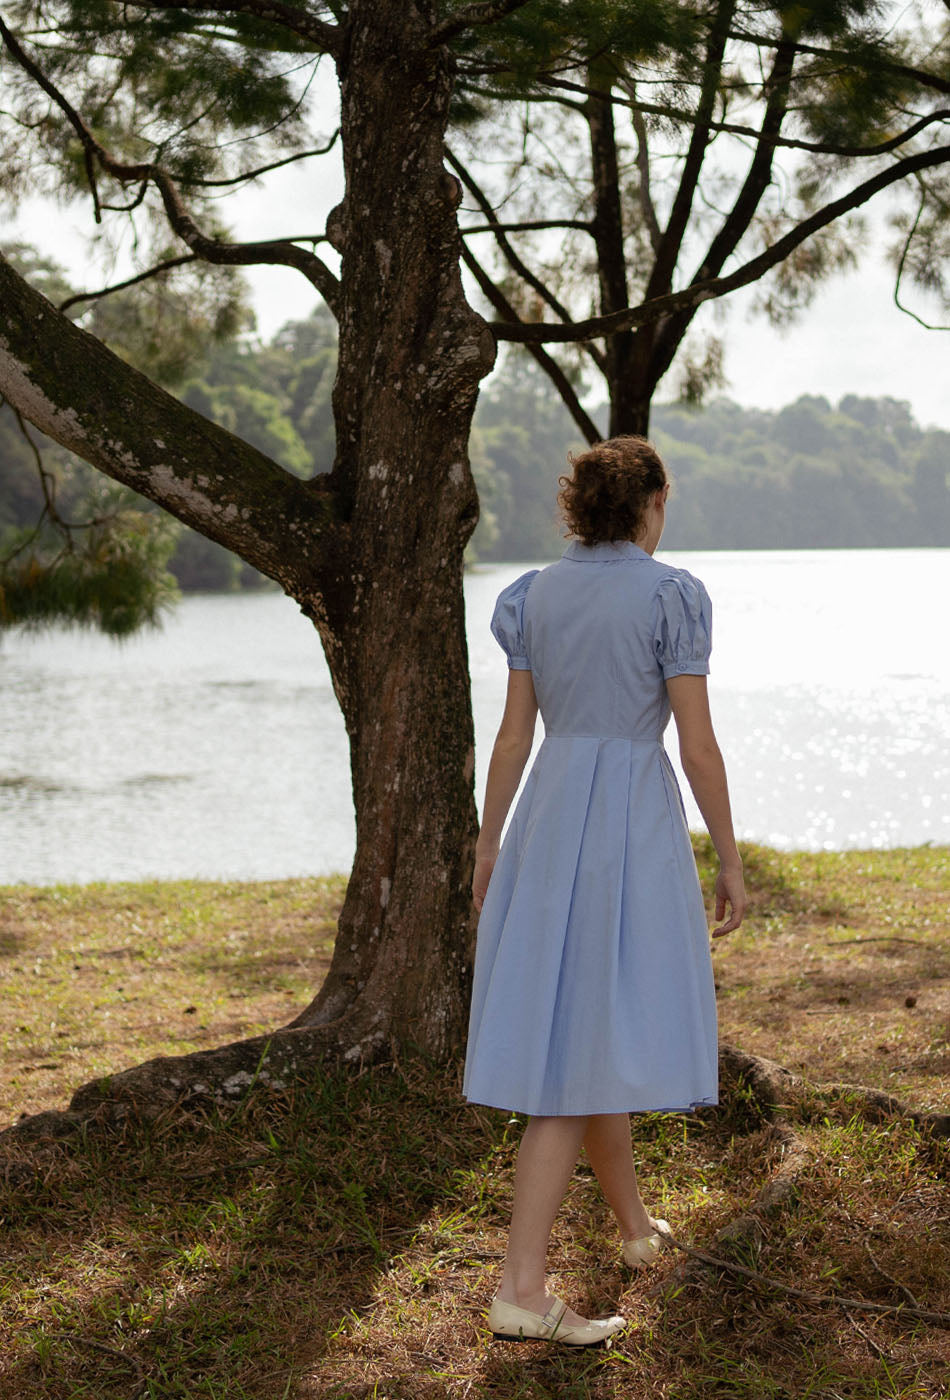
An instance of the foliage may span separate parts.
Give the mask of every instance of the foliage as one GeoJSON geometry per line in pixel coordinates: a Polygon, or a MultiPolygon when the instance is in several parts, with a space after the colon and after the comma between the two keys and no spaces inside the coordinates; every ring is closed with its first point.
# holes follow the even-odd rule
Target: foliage
{"type": "Polygon", "coordinates": [[[79,545],[49,527],[13,534],[12,547],[0,565],[0,628],[18,626],[34,630],[57,623],[94,627],[115,638],[126,637],[145,625],[158,625],[162,612],[179,594],[166,566],[175,541],[171,523],[158,516],[121,508],[111,510],[102,523],[86,527],[79,545]]]}
{"type": "Polygon", "coordinates": [[[4,403],[0,408],[0,629],[21,626],[34,630],[58,623],[96,627],[115,637],[128,635],[141,626],[156,625],[177,596],[176,580],[167,567],[180,535],[178,523],[127,488],[112,483],[71,454],[30,431],[4,403]]]}
{"type": "MultiPolygon", "coordinates": [[[[7,23],[22,34],[43,33],[42,57],[46,74],[65,90],[99,140],[130,162],[159,157],[174,178],[193,187],[196,199],[204,203],[211,191],[202,187],[201,180],[236,172],[243,155],[243,143],[254,138],[259,157],[297,150],[308,134],[296,74],[313,70],[320,60],[292,34],[247,15],[223,15],[210,25],[206,16],[185,10],[128,15],[131,7],[104,0],[64,0],[60,3],[16,0],[4,7],[7,23]]],[[[89,190],[87,171],[74,129],[55,118],[45,95],[12,64],[5,71],[10,95],[0,131],[4,147],[19,154],[14,166],[5,172],[4,187],[17,188],[23,180],[43,178],[49,187],[65,197],[89,190]],[[35,124],[36,140],[23,140],[23,126],[35,124]]],[[[160,206],[145,194],[140,212],[157,213],[160,206]]]]}
{"type": "Polygon", "coordinates": [[[210,347],[227,343],[254,326],[246,285],[233,268],[195,265],[156,276],[132,289],[93,301],[87,310],[81,302],[77,307],[81,324],[123,358],[167,389],[178,389],[207,354],[210,347]]]}
{"type": "MultiPolygon", "coordinates": [[[[806,396],[776,412],[746,410],[722,398],[700,408],[683,403],[658,405],[654,417],[654,438],[675,480],[664,545],[674,549],[950,545],[950,433],[919,428],[905,403],[848,394],[835,408],[821,396],[806,396]]],[[[481,500],[481,518],[468,550],[467,562],[555,558],[564,544],[555,503],[559,475],[568,469],[568,454],[584,441],[539,368],[521,350],[508,350],[481,394],[470,451],[481,500]]],[[[336,357],[334,322],[321,307],[308,319],[287,323],[268,344],[245,337],[204,348],[179,391],[186,402],[254,444],[303,477],[331,468],[333,455],[332,387],[336,357]]],[[[182,588],[222,590],[263,586],[264,580],[230,551],[169,520],[163,539],[175,542],[167,565],[182,588]]],[[[0,539],[6,524],[8,550],[43,506],[24,442],[9,414],[0,411],[0,539]]],[[[98,473],[49,444],[43,458],[57,467],[61,499],[76,513],[90,512],[100,488],[98,473]]],[[[154,519],[152,504],[114,487],[116,495],[154,519]]],[[[718,373],[716,360],[694,368],[699,376],[718,373]]],[[[606,411],[592,413],[606,430],[606,411]]]]}
{"type": "Polygon", "coordinates": [[[804,396],[778,412],[744,410],[724,399],[697,413],[677,405],[660,406],[655,417],[657,446],[673,472],[674,488],[663,545],[670,548],[793,548],[950,545],[950,432],[919,428],[906,404],[889,398],[869,399],[847,394],[835,408],[822,396],[804,396]]]}
{"type": "MultiPolygon", "coordinates": [[[[716,7],[651,0],[620,6],[609,0],[532,0],[490,26],[465,30],[456,38],[460,73],[455,109],[456,139],[476,162],[489,140],[496,158],[486,189],[505,220],[575,218],[584,227],[515,232],[507,240],[535,275],[527,279],[504,250],[483,259],[515,314],[530,321],[551,316],[555,301],[579,316],[615,309],[618,275],[627,289],[624,304],[684,282],[689,261],[707,275],[710,248],[739,257],[771,245],[800,218],[823,207],[861,161],[842,152],[884,143],[922,112],[946,65],[929,10],[891,26],[886,9],[862,0],[766,12],[743,1],[731,8],[725,55],[711,67],[716,7]],[[687,150],[710,81],[709,137],[699,166],[690,173],[687,150]],[[616,174],[593,160],[595,118],[616,150],[616,174]],[[751,141],[744,210],[737,191],[740,153],[751,141]],[[780,76],[782,44],[794,46],[786,91],[780,76]],[[676,201],[687,198],[682,235],[671,235],[676,201]],[[774,146],[754,138],[772,110],[774,146]],[[615,178],[611,234],[603,185],[615,178]],[[794,142],[827,148],[802,156],[794,142]]],[[[292,31],[241,12],[207,18],[185,7],[126,14],[108,0],[42,5],[22,0],[8,7],[7,21],[24,33],[39,20],[47,26],[41,61],[103,145],[119,159],[160,161],[208,231],[224,237],[213,181],[237,180],[251,166],[305,153],[310,139],[309,87],[321,55],[292,31]]],[[[700,417],[669,405],[656,413],[656,437],[682,487],[666,535],[672,548],[947,542],[946,435],[872,424],[846,398],[838,408],[804,399],[777,415],[749,414],[719,401],[700,417]]],[[[334,325],[328,310],[285,327],[268,347],[252,339],[245,292],[236,269],[191,260],[109,296],[75,302],[69,313],[150,376],[302,478],[331,468],[334,450],[331,393],[336,361],[334,325]]],[[[116,498],[116,521],[84,551],[63,543],[49,522],[3,571],[7,618],[36,624],[53,616],[119,619],[106,574],[129,593],[129,617],[154,615],[168,595],[156,561],[167,556],[182,587],[229,588],[261,584],[260,576],[225,549],[180,526],[159,526],[153,506],[127,492],[116,498]],[[132,525],[127,547],[119,548],[119,521],[132,525]]],[[[554,499],[568,449],[583,437],[527,360],[512,356],[482,396],[471,454],[483,508],[468,559],[550,558],[561,545],[554,499]]],[[[19,67],[9,64],[10,102],[0,121],[6,191],[39,181],[66,198],[91,187],[77,135],[19,67]]],[[[853,259],[857,223],[829,224],[791,253],[760,285],[757,304],[776,322],[798,315],[825,276],[853,259]]],[[[938,171],[916,177],[916,210],[896,208],[894,255],[906,280],[943,295],[947,196],[938,171]]],[[[717,338],[690,330],[691,313],[668,325],[664,347],[644,328],[647,401],[659,371],[679,352],[681,398],[696,406],[722,385],[724,348],[717,338]]],[[[0,548],[17,551],[45,503],[24,448],[0,412],[0,548]]],[[[107,247],[132,221],[139,263],[161,264],[176,255],[156,189],[143,186],[124,214],[103,219],[97,237],[107,247]]],[[[581,402],[580,370],[603,377],[613,409],[634,377],[608,357],[566,346],[556,354],[566,393],[581,402]]],[[[96,473],[57,449],[43,449],[63,506],[82,522],[97,492],[96,473]]],[[[26,247],[7,250],[24,274],[59,304],[71,295],[61,270],[26,247]]],[[[938,122],[896,152],[922,148],[938,122]]],[[[592,414],[599,432],[608,431],[608,414],[592,414]]]]}
{"type": "MultiPolygon", "coordinates": [[[[268,346],[236,332],[248,323],[243,289],[211,268],[192,298],[194,314],[185,315],[186,288],[159,287],[157,279],[96,303],[96,330],[139,368],[175,387],[184,401],[304,478],[331,467],[334,436],[330,396],[336,363],[335,325],[324,307],[304,321],[287,323],[268,346]],[[152,319],[157,304],[164,304],[168,321],[152,319]]],[[[119,513],[106,541],[97,539],[92,560],[75,548],[57,562],[56,575],[43,582],[44,562],[55,558],[64,540],[48,522],[39,536],[31,533],[44,508],[43,489],[31,448],[8,408],[0,408],[0,553],[4,558],[31,536],[31,553],[19,560],[15,577],[0,565],[7,603],[6,624],[95,620],[101,613],[80,599],[127,589],[132,615],[152,622],[174,593],[164,586],[154,593],[154,605],[143,613],[132,601],[137,588],[141,599],[158,587],[158,576],[148,572],[161,556],[182,588],[222,590],[264,586],[268,582],[235,554],[172,520],[131,490],[104,482],[100,473],[35,433],[44,467],[54,483],[59,508],[79,523],[103,513],[106,498],[119,513]],[[126,524],[132,532],[123,551],[118,531],[126,524]],[[72,587],[77,590],[74,604],[64,602],[72,587]],[[155,531],[155,540],[145,549],[147,532],[155,531]],[[135,579],[138,564],[147,570],[135,579]]],[[[13,250],[16,262],[47,295],[62,301],[72,292],[58,266],[22,246],[13,250]]]]}
{"type": "MultiPolygon", "coordinates": [[[[57,623],[95,627],[115,637],[127,636],[142,626],[156,625],[177,596],[176,577],[167,570],[173,555],[188,557],[184,528],[134,491],[111,482],[71,453],[33,433],[4,404],[0,408],[0,626],[35,629],[57,623]]],[[[172,389],[218,344],[229,343],[251,322],[245,287],[232,269],[192,267],[172,281],[162,275],[100,299],[78,301],[61,267],[26,244],[6,244],[3,255],[39,290],[138,369],[172,389]]],[[[216,560],[215,583],[255,575],[234,556],[189,531],[197,555],[216,560]]]]}
{"type": "MultiPolygon", "coordinates": [[[[719,273],[764,250],[859,179],[936,145],[949,80],[945,15],[928,0],[907,12],[867,0],[815,0],[789,9],[662,0],[530,0],[488,25],[463,28],[454,39],[459,72],[452,142],[473,170],[461,222],[539,220],[550,227],[510,232],[492,255],[486,233],[467,236],[468,258],[477,258],[508,305],[502,320],[564,320],[617,310],[719,273]]],[[[13,0],[4,17],[102,145],[117,161],[158,163],[178,187],[191,218],[213,239],[228,239],[219,198],[269,162],[311,159],[314,123],[312,85],[322,59],[319,44],[244,7],[215,6],[214,18],[184,4],[127,9],[108,0],[13,0]]],[[[892,461],[885,446],[816,414],[790,439],[791,408],[773,428],[754,415],[732,437],[716,404],[700,441],[679,412],[661,410],[656,431],[685,487],[669,538],[683,546],[945,541],[943,439],[902,443],[892,461]],[[802,494],[814,486],[828,493],[822,520],[812,519],[802,494]],[[857,446],[870,470],[860,489],[845,454],[857,446]]],[[[150,376],[302,478],[331,468],[334,450],[331,392],[337,355],[330,312],[287,326],[269,347],[255,341],[239,272],[192,256],[124,291],[75,303],[69,313],[150,376]]],[[[680,397],[695,406],[723,385],[725,347],[693,319],[698,305],[610,340],[556,348],[549,362],[575,421],[553,410],[550,393],[513,358],[508,379],[484,392],[471,452],[483,510],[468,558],[546,557],[560,540],[553,499],[568,447],[591,433],[642,426],[658,379],[678,355],[680,397]],[[599,415],[582,408],[581,370],[604,383],[611,411],[599,415]]],[[[8,99],[0,119],[3,191],[41,188],[62,197],[94,196],[100,248],[117,250],[131,228],[136,266],[148,271],[178,253],[156,184],[115,181],[103,168],[94,177],[75,128],[19,64],[6,62],[8,99]]],[[[893,213],[895,261],[904,280],[943,297],[948,197],[943,165],[916,173],[893,213]]],[[[856,212],[819,229],[760,280],[758,307],[778,323],[800,314],[824,278],[854,259],[860,223],[856,212]]],[[[177,526],[173,571],[185,587],[238,587],[261,579],[224,549],[177,526]]],[[[20,470],[24,454],[15,447],[0,462],[5,489],[0,526],[26,527],[25,503],[43,504],[20,470]]],[[[92,471],[53,452],[62,498],[77,508],[95,489],[92,471]]],[[[71,291],[54,265],[19,248],[20,269],[58,303],[71,291]]],[[[317,5],[310,12],[339,20],[346,7],[317,5]]],[[[151,517],[154,508],[130,496],[124,505],[151,517]]]]}
{"type": "MultiPolygon", "coordinates": [[[[230,552],[186,529],[135,492],[108,481],[80,459],[27,429],[3,404],[0,417],[0,625],[36,628],[58,622],[99,628],[114,636],[124,636],[144,625],[155,625],[177,595],[176,577],[192,586],[224,587],[258,583],[261,577],[230,552]]],[[[193,266],[172,281],[165,274],[98,300],[78,300],[61,267],[26,244],[5,245],[4,256],[39,290],[136,367],[170,389],[180,386],[220,345],[230,345],[252,323],[245,286],[233,269],[193,266]]],[[[276,405],[249,390],[226,407],[229,424],[275,456],[288,456],[288,465],[306,469],[310,459],[276,405]]]]}

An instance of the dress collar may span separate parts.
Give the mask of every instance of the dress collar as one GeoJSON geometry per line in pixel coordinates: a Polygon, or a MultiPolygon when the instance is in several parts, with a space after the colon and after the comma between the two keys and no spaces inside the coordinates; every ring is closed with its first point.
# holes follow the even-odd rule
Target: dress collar
{"type": "Polygon", "coordinates": [[[576,539],[572,539],[563,551],[562,557],[583,562],[608,562],[626,559],[648,559],[652,556],[631,540],[601,541],[589,546],[576,539]]]}

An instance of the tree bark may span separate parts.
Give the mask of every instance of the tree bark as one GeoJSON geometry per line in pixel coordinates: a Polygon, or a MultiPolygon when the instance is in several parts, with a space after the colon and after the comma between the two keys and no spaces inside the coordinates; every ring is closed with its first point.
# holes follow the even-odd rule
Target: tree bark
{"type": "MultiPolygon", "coordinates": [[[[596,248],[600,290],[600,313],[606,315],[627,307],[629,298],[626,271],[623,212],[613,109],[609,96],[612,83],[612,72],[607,62],[599,60],[588,67],[588,83],[591,91],[584,108],[590,137],[593,202],[592,233],[596,248]]],[[[637,399],[636,380],[644,343],[653,333],[653,326],[647,326],[635,333],[629,329],[606,339],[604,361],[604,373],[608,388],[609,408],[608,437],[623,434],[646,434],[649,409],[649,399],[642,420],[629,411],[637,399]]]]}
{"type": "Polygon", "coordinates": [[[478,386],[494,361],[494,339],[464,299],[459,271],[458,182],[443,166],[443,143],[453,76],[447,51],[428,42],[431,15],[395,0],[356,0],[349,10],[347,46],[339,61],[346,195],[330,224],[341,250],[339,371],[334,393],[338,451],[329,483],[341,504],[347,563],[313,603],[349,734],[357,829],[357,852],[329,974],[316,999],[295,1025],[320,1026],[345,1018],[349,1040],[364,1058],[394,1038],[445,1059],[462,1041],[475,926],[470,884],[477,820],[473,793],[474,749],[462,588],[463,552],[479,511],[466,448],[478,386]]]}

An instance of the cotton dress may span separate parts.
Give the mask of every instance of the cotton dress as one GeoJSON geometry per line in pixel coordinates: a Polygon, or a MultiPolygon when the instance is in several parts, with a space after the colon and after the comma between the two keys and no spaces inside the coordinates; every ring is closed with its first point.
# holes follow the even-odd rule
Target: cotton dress
{"type": "Polygon", "coordinates": [[[572,540],[557,563],[524,574],[500,593],[490,627],[513,669],[530,669],[545,733],[508,826],[485,896],[479,921],[463,1092],[470,1101],[538,1116],[684,1109],[718,1102],[717,1018],[707,921],[680,791],[661,738],[671,716],[665,678],[709,672],[711,605],[703,584],[685,570],[662,563],[630,541],[586,545],[572,540]]]}

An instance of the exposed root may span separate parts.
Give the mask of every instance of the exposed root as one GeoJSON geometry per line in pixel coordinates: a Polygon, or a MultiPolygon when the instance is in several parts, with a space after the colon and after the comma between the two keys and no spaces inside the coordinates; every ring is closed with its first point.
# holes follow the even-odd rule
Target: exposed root
{"type": "Polygon", "coordinates": [[[908,1117],[919,1129],[937,1137],[950,1137],[950,1115],[912,1108],[894,1096],[868,1086],[838,1082],[808,1083],[799,1076],[776,1062],[724,1044],[720,1048],[720,1071],[723,1082],[739,1091],[743,1085],[757,1105],[764,1121],[807,1101],[827,1104],[846,1096],[855,1113],[871,1122],[881,1122],[892,1116],[908,1117]]]}
{"type": "Polygon", "coordinates": [[[136,1356],[129,1351],[120,1350],[78,1333],[72,1332],[47,1331],[43,1334],[50,1339],[60,1340],[79,1347],[88,1347],[115,1358],[129,1366],[134,1371],[139,1384],[144,1385],[146,1377],[144,1369],[136,1356]]]}
{"type": "MultiPolygon", "coordinates": [[[[151,1120],[167,1109],[201,1101],[236,1104],[256,1085],[279,1090],[310,1078],[315,1066],[329,1062],[349,1064],[358,1069],[387,1057],[391,1050],[386,1033],[354,1017],[343,1017],[320,1027],[286,1027],[266,1035],[182,1056],[156,1058],[124,1071],[89,1082],[77,1089],[67,1109],[46,1111],[25,1118],[0,1133],[3,1146],[68,1137],[86,1126],[118,1124],[133,1114],[151,1120]]],[[[783,1114],[798,1102],[830,1101],[846,1094],[857,1112],[874,1122],[895,1115],[905,1116],[937,1137],[950,1137],[950,1115],[915,1111],[890,1095],[868,1087],[843,1084],[806,1085],[802,1078],[775,1062],[723,1044],[719,1053],[725,1105],[744,1095],[758,1124],[771,1121],[782,1142],[782,1162],[751,1208],[757,1217],[780,1207],[790,1192],[803,1163],[804,1147],[783,1114]]]]}
{"type": "MultiPolygon", "coordinates": [[[[761,1188],[749,1209],[731,1220],[717,1232],[712,1241],[712,1249],[723,1248],[730,1254],[745,1245],[757,1246],[765,1235],[764,1222],[780,1213],[796,1196],[799,1183],[811,1157],[803,1139],[787,1120],[779,1119],[770,1124],[764,1140],[770,1156],[778,1156],[778,1165],[761,1188]]],[[[717,1256],[692,1249],[671,1236],[672,1243],[687,1256],[676,1274],[681,1283],[693,1282],[706,1270],[708,1260],[717,1256]]],[[[665,1285],[659,1280],[652,1291],[663,1292],[665,1285]]]]}
{"type": "Polygon", "coordinates": [[[722,1044],[719,1053],[720,1076],[723,1083],[735,1092],[745,1085],[767,1118],[777,1111],[790,1106],[795,1101],[796,1093],[802,1086],[802,1078],[776,1062],[744,1051],[728,1044],[722,1044]]]}
{"type": "Polygon", "coordinates": [[[182,1056],[155,1058],[121,1072],[86,1083],[75,1092],[67,1110],[44,1112],[25,1118],[0,1133],[0,1143],[6,1147],[66,1137],[86,1127],[119,1125],[132,1116],[151,1121],[167,1110],[201,1103],[236,1104],[255,1086],[279,1090],[312,1078],[315,1067],[328,1062],[351,1064],[356,1070],[379,1060],[388,1052],[387,1038],[379,1031],[367,1033],[345,1017],[333,1025],[316,1028],[282,1029],[273,1033],[182,1056]]]}
{"type": "Polygon", "coordinates": [[[919,1307],[918,1299],[909,1288],[884,1269],[873,1253],[866,1239],[864,1240],[864,1248],[872,1265],[881,1276],[903,1295],[906,1301],[913,1307],[919,1307]]]}
{"type": "MultiPolygon", "coordinates": [[[[687,1255],[692,1266],[694,1262],[704,1268],[716,1269],[763,1285],[769,1288],[814,1304],[839,1306],[847,1311],[856,1310],[905,1317],[913,1317],[936,1326],[950,1328],[950,1313],[934,1311],[903,1302],[899,1304],[883,1304],[864,1299],[832,1294],[822,1294],[788,1285],[757,1270],[720,1256],[685,1245],[671,1235],[669,1239],[671,1245],[687,1255]]],[[[689,1280],[699,1271],[689,1265],[684,1272],[689,1280]]]]}
{"type": "Polygon", "coordinates": [[[890,1094],[867,1086],[844,1083],[825,1083],[813,1087],[812,1092],[818,1094],[822,1100],[828,1102],[845,1095],[856,1113],[871,1123],[882,1122],[893,1116],[907,1117],[921,1130],[939,1138],[950,1138],[950,1115],[914,1109],[890,1094]]]}
{"type": "Polygon", "coordinates": [[[762,1238],[762,1220],[774,1217],[795,1198],[799,1181],[809,1161],[809,1154],[804,1140],[786,1120],[778,1120],[773,1124],[768,1144],[777,1146],[779,1159],[778,1166],[758,1193],[749,1211],[735,1218],[717,1233],[714,1243],[734,1246],[744,1241],[762,1238]]]}
{"type": "Polygon", "coordinates": [[[725,1045],[720,1053],[721,1078],[727,1090],[723,1100],[726,1113],[740,1104],[749,1123],[768,1127],[762,1138],[767,1149],[778,1148],[778,1164],[756,1196],[749,1209],[716,1232],[710,1251],[698,1250],[670,1236],[671,1243],[686,1256],[676,1276],[681,1285],[695,1282],[709,1269],[719,1269],[809,1302],[838,1305],[849,1313],[853,1310],[914,1317],[940,1327],[950,1327],[950,1315],[921,1308],[913,1294],[884,1271],[871,1254],[871,1263],[903,1294],[905,1301],[893,1306],[855,1298],[821,1294],[784,1284],[754,1269],[716,1252],[717,1246],[732,1254],[738,1245],[759,1244],[764,1234],[764,1222],[794,1201],[799,1183],[807,1169],[810,1155],[806,1143],[785,1114],[796,1109],[847,1098],[849,1108],[872,1123],[896,1116],[907,1118],[921,1130],[938,1137],[950,1137],[950,1116],[913,1110],[895,1097],[873,1088],[840,1083],[807,1084],[802,1078],[775,1062],[725,1045]]]}

